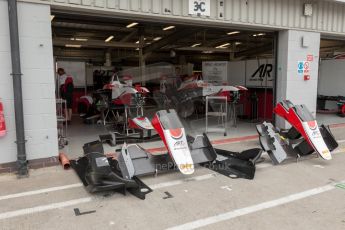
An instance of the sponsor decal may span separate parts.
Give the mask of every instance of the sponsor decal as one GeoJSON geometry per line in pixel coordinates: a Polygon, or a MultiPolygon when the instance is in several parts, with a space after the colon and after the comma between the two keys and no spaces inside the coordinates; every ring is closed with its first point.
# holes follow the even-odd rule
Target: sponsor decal
{"type": "Polygon", "coordinates": [[[330,154],[330,151],[329,150],[326,150],[322,151],[322,154],[330,154]]]}
{"type": "Polygon", "coordinates": [[[186,147],[183,140],[178,140],[180,141],[176,141],[173,146],[174,148],[174,150],[183,149],[186,147]]]}
{"type": "Polygon", "coordinates": [[[312,130],[315,130],[317,127],[317,122],[315,121],[308,121],[307,123],[309,128],[312,130]]]}
{"type": "Polygon", "coordinates": [[[183,132],[181,128],[177,128],[179,129],[169,129],[169,130],[171,137],[175,139],[176,140],[181,139],[182,135],[183,137],[183,132]]]}
{"type": "Polygon", "coordinates": [[[193,168],[193,164],[189,164],[187,163],[185,164],[180,164],[179,166],[181,170],[188,169],[192,169],[193,168]]]}

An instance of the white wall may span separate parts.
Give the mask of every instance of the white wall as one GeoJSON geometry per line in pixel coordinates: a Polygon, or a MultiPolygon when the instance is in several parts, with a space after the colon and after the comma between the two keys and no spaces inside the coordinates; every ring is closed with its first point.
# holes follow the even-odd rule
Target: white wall
{"type": "Polygon", "coordinates": [[[71,75],[73,77],[73,81],[74,87],[79,88],[85,88],[86,86],[86,64],[85,62],[73,61],[57,61],[57,68],[63,68],[66,72],[67,75],[71,75]]]}
{"type": "MultiPolygon", "coordinates": [[[[54,84],[54,76],[52,46],[50,15],[50,6],[46,5],[26,3],[18,3],[18,12],[21,58],[24,107],[24,114],[27,155],[28,159],[44,158],[58,155],[55,103],[54,84]]],[[[0,163],[11,162],[16,161],[17,154],[15,141],[16,139],[15,130],[13,89],[11,73],[11,61],[7,4],[6,0],[0,0],[0,96],[4,104],[5,116],[8,133],[5,137],[0,138],[0,163]]]]}
{"type": "MultiPolygon", "coordinates": [[[[316,111],[318,75],[318,66],[320,42],[320,34],[318,33],[289,30],[279,32],[278,53],[278,59],[277,94],[277,102],[286,99],[290,100],[293,104],[305,104],[315,117],[316,111]],[[313,55],[313,60],[310,64],[310,80],[305,81],[303,75],[298,74],[298,61],[306,61],[308,55],[313,55]],[[308,41],[308,47],[302,47],[302,38],[308,41]]],[[[277,125],[280,127],[286,127],[282,120],[277,119],[277,125]]]]}
{"type": "Polygon", "coordinates": [[[320,64],[319,80],[318,85],[318,94],[322,95],[331,96],[345,96],[345,59],[341,59],[337,60],[322,60],[320,64]]]}
{"type": "Polygon", "coordinates": [[[223,0],[223,7],[219,5],[221,1],[215,0],[210,0],[210,16],[203,16],[189,15],[189,0],[19,0],[24,1],[50,4],[59,8],[59,10],[74,11],[82,11],[88,14],[106,14],[112,16],[123,16],[130,19],[141,18],[159,21],[164,21],[170,24],[174,19],[185,25],[197,24],[205,26],[210,25],[221,25],[225,27],[241,26],[250,27],[260,27],[280,29],[291,29],[322,32],[330,34],[345,36],[345,24],[343,23],[345,19],[345,4],[334,0],[262,0],[223,0]],[[312,3],[312,16],[304,16],[303,10],[303,6],[305,2],[312,3]]]}

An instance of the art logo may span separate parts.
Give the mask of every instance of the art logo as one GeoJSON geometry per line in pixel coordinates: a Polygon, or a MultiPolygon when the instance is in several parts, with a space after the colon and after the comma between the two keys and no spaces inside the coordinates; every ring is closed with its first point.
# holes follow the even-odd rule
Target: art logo
{"type": "Polygon", "coordinates": [[[258,67],[258,68],[252,75],[250,80],[253,81],[264,81],[265,78],[270,79],[269,81],[271,81],[272,76],[271,73],[273,70],[273,65],[271,64],[263,64],[258,67]]]}

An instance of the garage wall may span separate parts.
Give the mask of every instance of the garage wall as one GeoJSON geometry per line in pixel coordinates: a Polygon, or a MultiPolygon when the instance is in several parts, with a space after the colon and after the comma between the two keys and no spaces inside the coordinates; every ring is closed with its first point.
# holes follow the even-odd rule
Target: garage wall
{"type": "MultiPolygon", "coordinates": [[[[18,3],[19,30],[20,40],[21,58],[24,106],[24,112],[26,143],[28,159],[45,158],[58,155],[55,103],[54,75],[50,17],[50,6],[46,5],[26,3],[18,3]]],[[[14,113],[13,88],[11,74],[11,60],[7,1],[0,0],[0,97],[3,100],[6,123],[8,132],[6,136],[0,138],[0,163],[3,163],[16,161],[17,153],[15,141],[16,141],[14,113]]]]}
{"type": "Polygon", "coordinates": [[[331,96],[345,96],[345,59],[341,59],[337,60],[322,60],[320,64],[320,70],[318,86],[318,94],[322,95],[331,96]]]}
{"type": "Polygon", "coordinates": [[[257,26],[273,28],[316,30],[331,34],[345,34],[345,4],[334,1],[318,0],[307,1],[299,0],[211,0],[210,13],[210,17],[206,16],[196,17],[188,14],[188,8],[189,0],[20,0],[50,4],[64,10],[85,11],[95,14],[101,13],[119,16],[136,17],[159,17],[163,19],[173,18],[177,20],[186,20],[212,24],[226,23],[236,25],[253,27],[257,26]],[[304,16],[303,11],[305,2],[312,3],[312,16],[304,16]],[[224,8],[220,7],[220,2],[224,2],[224,8]]]}
{"type": "MultiPolygon", "coordinates": [[[[295,104],[305,104],[314,116],[316,115],[316,110],[317,94],[319,58],[320,40],[320,33],[307,32],[291,30],[279,31],[277,75],[277,102],[284,100],[289,100],[295,104]],[[309,65],[308,72],[299,73],[299,63],[309,60],[309,65]],[[304,76],[309,76],[311,80],[305,80],[304,76]]],[[[277,123],[278,127],[286,127],[286,125],[281,119],[277,119],[277,123]]]]}
{"type": "Polygon", "coordinates": [[[85,88],[86,86],[86,64],[85,62],[73,61],[57,61],[57,68],[62,68],[66,71],[67,75],[71,75],[73,78],[73,83],[75,88],[85,88]]]}

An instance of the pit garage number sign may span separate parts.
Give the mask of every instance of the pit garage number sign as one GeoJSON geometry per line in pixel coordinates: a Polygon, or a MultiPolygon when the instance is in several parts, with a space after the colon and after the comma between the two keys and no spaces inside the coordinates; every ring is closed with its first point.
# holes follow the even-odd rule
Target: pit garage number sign
{"type": "Polygon", "coordinates": [[[189,14],[193,15],[204,16],[210,16],[210,0],[189,0],[189,14]]]}

